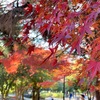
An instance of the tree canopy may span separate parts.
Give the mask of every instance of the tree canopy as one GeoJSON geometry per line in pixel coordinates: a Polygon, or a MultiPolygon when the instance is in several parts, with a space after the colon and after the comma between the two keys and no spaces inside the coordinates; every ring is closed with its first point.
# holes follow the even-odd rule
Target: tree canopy
{"type": "MultiPolygon", "coordinates": [[[[76,78],[80,80],[79,83],[81,83],[83,78],[82,77],[86,78],[90,81],[87,85],[90,85],[92,81],[96,78],[100,85],[100,31],[100,26],[99,28],[100,22],[100,1],[98,0],[31,0],[29,1],[25,0],[21,0],[21,2],[18,0],[13,0],[9,5],[8,3],[5,7],[1,2],[0,23],[0,32],[1,30],[0,38],[3,43],[4,47],[6,48],[10,47],[9,52],[8,57],[6,58],[3,50],[0,51],[1,59],[1,64],[2,62],[6,69],[7,68],[9,67],[9,71],[12,71],[12,69],[16,70],[18,67],[20,63],[22,63],[33,67],[34,65],[37,68],[41,67],[44,68],[48,68],[51,72],[51,66],[55,67],[54,68],[53,72],[55,71],[56,72],[63,75],[68,75],[76,72],[80,77],[76,78]],[[43,50],[39,51],[40,45],[37,46],[35,42],[33,41],[38,40],[38,36],[43,36],[42,37],[47,44],[48,42],[48,50],[43,50]],[[17,50],[18,51],[22,52],[23,49],[27,53],[16,54],[17,50]],[[28,36],[31,34],[32,35],[33,33],[33,37],[28,36]],[[16,51],[14,47],[18,48],[17,49],[16,51]],[[59,70],[61,66],[62,70],[59,70]],[[43,60],[41,63],[41,59],[43,60]],[[75,64],[73,63],[75,60],[75,64]],[[63,74],[63,70],[64,68],[64,72],[63,74]],[[36,59],[33,61],[31,60],[36,59]],[[34,36],[35,33],[35,38],[34,36]],[[60,62],[62,61],[63,63],[60,62]],[[71,71],[70,70],[71,67],[71,71]]],[[[41,44],[41,42],[38,43],[41,44]]]]}

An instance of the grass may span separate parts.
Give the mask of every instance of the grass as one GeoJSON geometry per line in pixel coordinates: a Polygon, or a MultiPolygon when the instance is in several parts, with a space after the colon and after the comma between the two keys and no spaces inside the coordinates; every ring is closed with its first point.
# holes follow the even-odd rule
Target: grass
{"type": "Polygon", "coordinates": [[[61,92],[55,92],[47,91],[49,92],[45,91],[42,91],[40,94],[42,98],[50,97],[51,96],[55,98],[62,98],[63,97],[63,93],[61,92]]]}

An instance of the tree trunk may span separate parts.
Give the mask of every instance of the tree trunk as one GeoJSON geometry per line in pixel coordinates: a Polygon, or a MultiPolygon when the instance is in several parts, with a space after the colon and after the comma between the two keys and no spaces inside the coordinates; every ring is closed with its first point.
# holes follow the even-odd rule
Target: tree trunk
{"type": "Polygon", "coordinates": [[[0,99],[4,100],[4,94],[2,93],[1,92],[2,98],[0,99]]]}
{"type": "Polygon", "coordinates": [[[16,100],[19,100],[19,91],[16,85],[15,88],[16,100]]]}
{"type": "Polygon", "coordinates": [[[100,90],[97,90],[96,93],[96,100],[100,100],[100,90]]]}
{"type": "MultiPolygon", "coordinates": [[[[100,89],[96,90],[96,100],[100,100],[100,90],[98,90],[100,89]]],[[[97,88],[98,87],[100,86],[100,79],[97,79],[96,84],[97,88]]]]}
{"type": "Polygon", "coordinates": [[[22,95],[22,100],[24,100],[24,92],[22,95]]]}
{"type": "Polygon", "coordinates": [[[2,100],[6,100],[8,98],[4,95],[2,95],[2,100]]]}
{"type": "Polygon", "coordinates": [[[88,100],[91,100],[92,98],[91,92],[88,90],[87,89],[87,94],[88,100]]]}
{"type": "Polygon", "coordinates": [[[2,91],[1,96],[2,94],[2,100],[6,100],[8,95],[8,91],[4,90],[6,91],[2,91]]]}
{"type": "Polygon", "coordinates": [[[32,94],[33,92],[32,100],[40,100],[40,91],[39,93],[40,88],[35,88],[37,87],[34,88],[33,86],[32,94]]]}

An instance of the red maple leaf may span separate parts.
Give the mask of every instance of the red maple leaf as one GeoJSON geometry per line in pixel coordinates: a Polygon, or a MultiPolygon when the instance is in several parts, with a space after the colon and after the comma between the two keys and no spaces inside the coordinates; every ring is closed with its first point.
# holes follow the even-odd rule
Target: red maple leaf
{"type": "Polygon", "coordinates": [[[2,51],[0,51],[0,55],[3,56],[4,55],[2,51]]]}
{"type": "Polygon", "coordinates": [[[90,60],[89,63],[87,70],[88,71],[90,72],[90,78],[92,79],[96,76],[97,72],[100,72],[100,62],[98,62],[94,60],[90,60]]]}
{"type": "Polygon", "coordinates": [[[56,57],[53,61],[52,66],[55,66],[57,64],[57,60],[56,57]]]}
{"type": "Polygon", "coordinates": [[[37,5],[35,9],[38,14],[40,11],[40,5],[37,5]]]}
{"type": "Polygon", "coordinates": [[[26,15],[30,14],[33,10],[33,6],[30,4],[29,3],[27,8],[25,8],[26,13],[24,14],[26,15]]]}
{"type": "Polygon", "coordinates": [[[29,55],[33,52],[34,52],[35,45],[31,45],[33,46],[29,46],[27,54],[29,54],[29,55]]]}

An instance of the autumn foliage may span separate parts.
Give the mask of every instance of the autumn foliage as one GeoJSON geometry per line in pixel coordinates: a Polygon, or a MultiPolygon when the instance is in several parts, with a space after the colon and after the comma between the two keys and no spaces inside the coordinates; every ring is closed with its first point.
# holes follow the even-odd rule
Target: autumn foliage
{"type": "MultiPolygon", "coordinates": [[[[65,48],[65,52],[66,51],[68,50],[71,54],[75,53],[86,58],[88,61],[89,62],[84,62],[87,67],[87,69],[85,69],[91,73],[90,76],[92,79],[96,76],[99,71],[100,73],[99,59],[100,53],[99,55],[100,50],[99,39],[99,16],[100,10],[99,5],[100,7],[100,1],[96,0],[88,0],[90,1],[78,0],[67,1],[61,0],[50,0],[50,2],[49,2],[46,0],[39,0],[37,4],[34,6],[33,7],[35,13],[32,15],[34,16],[32,20],[30,22],[34,20],[34,24],[33,24],[35,29],[39,29],[39,30],[41,34],[48,42],[50,46],[54,46],[52,47],[57,50],[58,45],[60,45],[65,48]]],[[[29,24],[28,28],[30,26],[29,24]]],[[[34,2],[35,4],[35,1],[34,2]]]]}
{"type": "MultiPolygon", "coordinates": [[[[6,46],[12,46],[12,43],[18,42],[20,46],[22,45],[26,46],[25,47],[24,53],[22,49],[21,48],[19,53],[19,49],[15,51],[12,50],[13,53],[8,56],[7,58],[2,58],[0,62],[4,65],[6,70],[10,73],[16,72],[19,65],[21,64],[25,66],[30,66],[31,68],[32,73],[36,71],[39,68],[41,68],[49,70],[53,74],[53,78],[54,80],[58,80],[62,78],[67,75],[75,74],[76,72],[76,78],[79,82],[81,85],[83,79],[82,77],[86,78],[91,81],[95,78],[100,78],[99,73],[100,75],[100,0],[48,0],[33,0],[32,4],[28,2],[26,7],[24,9],[24,14],[26,19],[21,19],[25,21],[23,25],[21,32],[17,35],[10,34],[11,37],[9,38],[4,34],[3,38],[1,40],[7,42],[6,46]],[[37,47],[35,43],[31,43],[38,37],[38,35],[34,38],[33,39],[33,40],[29,38],[30,31],[32,31],[33,30],[38,30],[38,31],[45,41],[49,44],[48,48],[44,49],[39,47],[37,47]],[[67,59],[72,57],[74,59],[75,63],[68,61],[69,60],[67,59]],[[20,33],[21,37],[18,37],[20,33]],[[59,53],[60,49],[62,51],[59,53]]],[[[0,56],[4,56],[2,52],[0,52],[0,56]]],[[[52,84],[47,81],[48,82],[43,84],[52,84]]]]}

